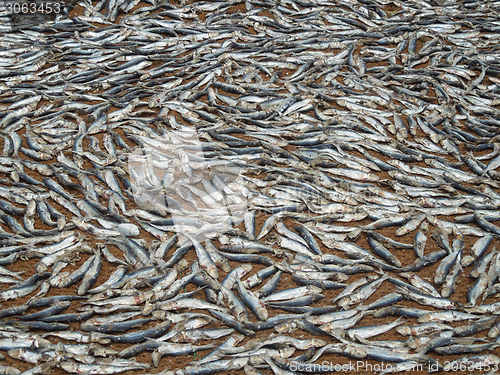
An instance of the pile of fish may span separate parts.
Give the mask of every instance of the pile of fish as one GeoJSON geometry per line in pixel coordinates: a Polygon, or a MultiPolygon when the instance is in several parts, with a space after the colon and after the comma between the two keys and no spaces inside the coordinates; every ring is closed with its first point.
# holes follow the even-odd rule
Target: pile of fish
{"type": "Polygon", "coordinates": [[[0,36],[0,348],[5,358],[1,374],[45,374],[58,368],[70,373],[103,374],[121,373],[206,374],[239,371],[246,374],[328,373],[338,371],[334,367],[318,368],[323,361],[341,365],[350,360],[395,364],[381,369],[381,373],[399,372],[417,367],[485,373],[498,368],[500,321],[500,255],[498,244],[500,212],[500,70],[498,1],[348,0],[185,1],[176,3],[132,0],[82,1],[65,15],[29,28],[18,26],[0,36]]]}

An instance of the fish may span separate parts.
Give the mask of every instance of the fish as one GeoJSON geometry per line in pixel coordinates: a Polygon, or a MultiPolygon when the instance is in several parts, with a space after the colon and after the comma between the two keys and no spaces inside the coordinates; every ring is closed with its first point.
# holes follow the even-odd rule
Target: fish
{"type": "Polygon", "coordinates": [[[497,26],[485,4],[473,1],[466,7],[440,2],[400,2],[390,9],[384,1],[349,1],[345,8],[327,1],[291,0],[283,3],[247,1],[241,9],[232,3],[101,0],[62,7],[56,18],[10,18],[1,25],[0,94],[0,300],[9,304],[0,311],[0,347],[26,351],[14,353],[34,374],[55,371],[102,373],[149,371],[149,364],[127,359],[149,350],[155,368],[166,355],[176,355],[183,364],[166,374],[208,374],[233,370],[293,372],[292,364],[311,364],[330,353],[360,360],[436,365],[439,371],[449,356],[465,352],[483,355],[446,362],[460,367],[466,362],[495,364],[495,358],[482,352],[496,348],[498,304],[486,300],[499,291],[497,250],[499,210],[498,82],[494,48],[497,26]],[[364,317],[391,317],[392,323],[366,325],[364,317]],[[385,340],[393,332],[421,336],[402,341],[385,340]],[[250,337],[246,343],[226,337],[235,331],[250,337]],[[425,277],[427,266],[437,266],[431,281],[425,277]],[[217,347],[214,352],[198,362],[200,352],[217,347]],[[456,295],[470,280],[464,300],[456,295]],[[457,319],[469,321],[453,328],[447,323],[457,319]],[[292,359],[294,350],[315,350],[292,359]],[[121,353],[109,349],[111,343],[120,343],[121,353]],[[299,329],[303,337],[294,340],[290,333],[299,329]],[[205,345],[171,342],[202,340],[205,345]],[[79,341],[78,348],[62,341],[79,341]]]}

